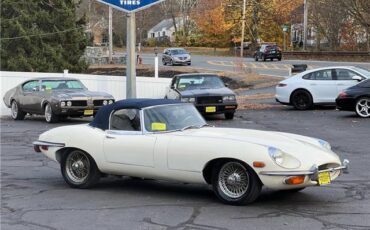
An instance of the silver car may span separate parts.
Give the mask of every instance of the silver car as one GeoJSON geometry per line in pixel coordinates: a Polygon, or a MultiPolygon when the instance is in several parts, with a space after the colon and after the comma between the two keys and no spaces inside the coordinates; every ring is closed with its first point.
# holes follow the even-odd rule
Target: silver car
{"type": "Polygon", "coordinates": [[[182,48],[167,48],[169,49],[165,49],[162,56],[162,61],[163,65],[167,65],[167,64],[172,66],[175,65],[191,65],[191,56],[189,52],[182,48]]]}

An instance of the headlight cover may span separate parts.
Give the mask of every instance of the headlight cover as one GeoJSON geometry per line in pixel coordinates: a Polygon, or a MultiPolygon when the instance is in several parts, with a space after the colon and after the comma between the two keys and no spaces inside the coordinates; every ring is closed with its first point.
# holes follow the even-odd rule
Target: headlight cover
{"type": "Polygon", "coordinates": [[[326,141],[319,139],[318,140],[319,144],[324,148],[328,150],[331,150],[331,145],[326,141]]]}
{"type": "Polygon", "coordinates": [[[195,97],[185,97],[180,99],[182,100],[180,101],[187,103],[194,103],[195,101],[195,97]]]}
{"type": "Polygon", "coordinates": [[[236,99],[237,98],[233,95],[229,95],[231,96],[223,96],[223,101],[235,101],[236,99]]]}
{"type": "Polygon", "coordinates": [[[273,147],[269,147],[268,151],[270,156],[275,163],[279,166],[283,168],[290,169],[295,169],[300,167],[301,163],[299,160],[287,153],[286,153],[279,149],[273,147]]]}

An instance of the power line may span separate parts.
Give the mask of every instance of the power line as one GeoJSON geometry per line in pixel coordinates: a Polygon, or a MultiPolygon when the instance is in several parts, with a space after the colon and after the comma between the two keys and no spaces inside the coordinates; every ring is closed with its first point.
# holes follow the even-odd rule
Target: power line
{"type": "Polygon", "coordinates": [[[47,33],[39,34],[34,34],[21,36],[15,37],[2,38],[0,39],[1,41],[6,40],[14,40],[26,38],[38,36],[46,36],[53,35],[57,34],[64,33],[72,31],[81,29],[82,28],[86,28],[83,26],[80,27],[72,28],[61,31],[47,33]]]}

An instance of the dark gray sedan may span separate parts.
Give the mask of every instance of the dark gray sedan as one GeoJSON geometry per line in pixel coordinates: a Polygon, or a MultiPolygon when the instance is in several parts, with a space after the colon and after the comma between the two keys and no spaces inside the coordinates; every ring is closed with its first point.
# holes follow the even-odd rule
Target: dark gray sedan
{"type": "Polygon", "coordinates": [[[45,115],[46,122],[53,123],[69,116],[74,117],[91,116],[95,115],[99,108],[105,105],[113,103],[114,99],[112,95],[102,92],[93,92],[88,90],[81,81],[71,78],[40,78],[28,80],[8,91],[5,95],[3,99],[7,107],[11,108],[11,115],[14,120],[23,120],[27,114],[38,114],[45,115]]]}
{"type": "Polygon", "coordinates": [[[236,94],[231,89],[227,88],[219,76],[212,74],[200,74],[186,74],[176,75],[172,80],[170,87],[167,92],[165,98],[172,99],[177,99],[184,102],[193,103],[202,115],[221,114],[225,114],[225,119],[233,119],[236,110],[238,105],[236,99],[236,94]]]}

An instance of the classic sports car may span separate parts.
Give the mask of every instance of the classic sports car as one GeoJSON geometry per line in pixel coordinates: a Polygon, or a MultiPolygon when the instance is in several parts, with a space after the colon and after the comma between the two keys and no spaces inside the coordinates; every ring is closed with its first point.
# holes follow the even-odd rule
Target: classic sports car
{"type": "Polygon", "coordinates": [[[60,163],[62,174],[67,184],[74,188],[88,188],[94,185],[102,175],[112,174],[154,179],[173,180],[190,183],[210,184],[218,198],[225,203],[237,205],[253,202],[259,195],[263,185],[269,188],[281,190],[299,190],[309,186],[323,185],[328,184],[339,176],[341,172],[347,168],[348,161],[344,160],[343,164],[327,142],[318,139],[285,133],[254,130],[210,127],[192,104],[171,100],[139,99],[131,99],[116,102],[101,109],[93,121],[89,124],[59,127],[41,134],[38,141],[34,142],[35,150],[60,163]]]}
{"type": "Polygon", "coordinates": [[[177,75],[172,79],[171,84],[165,96],[166,99],[176,99],[181,101],[195,104],[195,105],[199,112],[205,115],[216,114],[224,114],[226,119],[233,119],[236,110],[238,106],[236,99],[236,94],[224,84],[220,77],[214,74],[200,73],[195,73],[193,74],[183,74],[177,75]]]}
{"type": "Polygon", "coordinates": [[[93,92],[88,90],[81,81],[71,78],[39,78],[25,81],[7,92],[4,96],[3,100],[7,107],[11,108],[11,115],[14,120],[23,120],[27,113],[32,114],[39,114],[44,115],[47,122],[52,123],[56,122],[61,118],[72,117],[91,116],[95,115],[99,108],[105,105],[114,103],[114,99],[112,95],[102,92],[93,92]]]}

